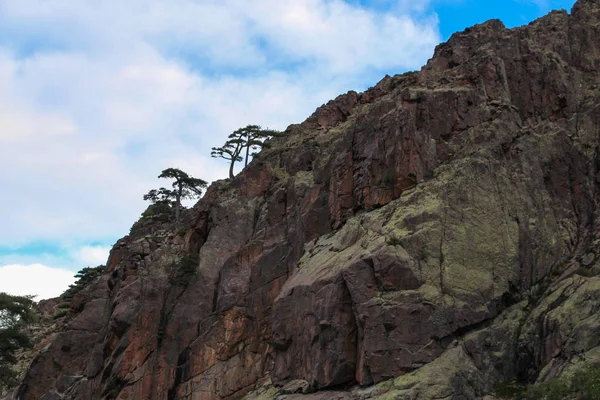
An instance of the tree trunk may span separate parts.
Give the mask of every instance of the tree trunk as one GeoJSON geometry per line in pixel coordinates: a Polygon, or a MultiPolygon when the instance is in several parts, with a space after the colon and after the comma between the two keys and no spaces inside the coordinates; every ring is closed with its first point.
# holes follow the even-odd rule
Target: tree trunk
{"type": "Polygon", "coordinates": [[[182,190],[182,185],[183,184],[179,183],[178,188],[176,195],[176,220],[178,224],[180,220],[181,196],[182,190]]]}
{"type": "Polygon", "coordinates": [[[247,167],[249,154],[249,147],[251,146],[247,145],[246,148],[245,165],[245,167],[247,167]]]}
{"type": "Polygon", "coordinates": [[[229,178],[232,179],[234,178],[233,172],[234,166],[235,161],[232,158],[229,171],[229,178]]]}

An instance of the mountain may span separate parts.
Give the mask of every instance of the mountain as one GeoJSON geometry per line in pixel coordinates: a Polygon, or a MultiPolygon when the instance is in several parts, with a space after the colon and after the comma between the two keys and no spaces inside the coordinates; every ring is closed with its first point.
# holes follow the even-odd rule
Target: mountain
{"type": "Polygon", "coordinates": [[[283,138],[276,138],[235,179],[215,182],[195,207],[186,211],[178,225],[170,215],[146,213],[112,249],[105,271],[72,298],[69,311],[35,357],[14,397],[22,400],[95,399],[310,400],[343,399],[472,400],[501,398],[501,388],[511,382],[526,385],[562,376],[600,360],[600,116],[600,1],[578,0],[570,14],[558,10],[528,25],[509,30],[497,19],[469,28],[437,47],[431,60],[419,71],[385,78],[364,93],[348,92],[316,110],[304,123],[288,127],[283,138]]]}

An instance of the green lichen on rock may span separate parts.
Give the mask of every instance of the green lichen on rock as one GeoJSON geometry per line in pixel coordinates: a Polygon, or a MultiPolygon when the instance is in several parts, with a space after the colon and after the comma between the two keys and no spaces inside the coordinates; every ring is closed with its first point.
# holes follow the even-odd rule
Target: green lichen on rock
{"type": "Polygon", "coordinates": [[[498,385],[495,390],[498,395],[502,395],[503,400],[596,400],[600,398],[600,365],[596,364],[589,364],[575,368],[563,374],[559,377],[550,379],[544,382],[533,385],[527,386],[515,384],[508,384],[498,385]]]}
{"type": "Polygon", "coordinates": [[[482,395],[483,384],[481,380],[481,375],[462,346],[459,345],[448,350],[434,361],[415,371],[397,378],[392,381],[379,384],[370,394],[369,399],[378,400],[416,400],[456,398],[475,398],[482,395]]]}

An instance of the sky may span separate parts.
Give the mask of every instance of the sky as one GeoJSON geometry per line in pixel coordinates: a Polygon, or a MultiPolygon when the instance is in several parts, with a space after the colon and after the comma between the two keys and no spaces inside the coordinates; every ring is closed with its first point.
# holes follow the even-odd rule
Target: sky
{"type": "Polygon", "coordinates": [[[105,264],[111,246],[130,229],[146,206],[141,198],[148,190],[167,184],[156,179],[162,169],[173,166],[210,182],[227,176],[227,162],[209,157],[211,147],[222,145],[229,133],[250,123],[281,130],[308,117],[318,106],[349,90],[363,91],[385,76],[418,69],[432,56],[434,47],[455,32],[491,18],[500,18],[509,28],[527,23],[555,8],[570,9],[575,1],[559,0],[109,0],[0,0],[0,188],[0,292],[36,295],[40,299],[58,296],[72,283],[74,273],[84,267],[105,264]]]}

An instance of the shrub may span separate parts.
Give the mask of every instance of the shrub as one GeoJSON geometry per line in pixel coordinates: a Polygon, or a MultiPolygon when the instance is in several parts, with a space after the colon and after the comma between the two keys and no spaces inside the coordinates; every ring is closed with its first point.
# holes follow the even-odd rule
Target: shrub
{"type": "Polygon", "coordinates": [[[393,168],[390,168],[386,169],[383,175],[382,183],[383,183],[385,187],[390,188],[394,188],[396,184],[397,180],[396,172],[393,168]]]}
{"type": "Polygon", "coordinates": [[[6,293],[0,292],[0,397],[4,394],[4,390],[14,386],[18,381],[18,375],[14,368],[18,361],[17,354],[21,349],[30,348],[32,345],[30,337],[23,328],[37,318],[33,306],[33,296],[12,296],[6,293]]]}
{"type": "Polygon", "coordinates": [[[394,246],[400,245],[401,243],[401,241],[397,236],[393,235],[386,239],[386,243],[389,245],[394,246]]]}
{"type": "Polygon", "coordinates": [[[585,277],[590,277],[593,275],[591,271],[584,267],[579,267],[576,272],[579,275],[585,277]]]}
{"type": "Polygon", "coordinates": [[[566,377],[562,377],[560,378],[555,378],[541,384],[531,386],[527,390],[525,394],[524,400],[565,400],[570,393],[570,386],[566,377]]]}
{"type": "Polygon", "coordinates": [[[504,382],[497,384],[494,388],[494,394],[499,397],[503,399],[522,399],[525,391],[528,389],[523,385],[515,381],[507,381],[509,382],[504,382]]]}
{"type": "Polygon", "coordinates": [[[63,317],[67,315],[68,311],[67,309],[61,309],[54,314],[53,319],[58,319],[63,317]]]}
{"type": "Polygon", "coordinates": [[[162,317],[157,330],[157,339],[159,343],[162,343],[163,342],[166,331],[166,326],[165,328],[166,323],[164,319],[163,320],[162,317]]]}
{"type": "Polygon", "coordinates": [[[581,369],[575,372],[571,380],[571,387],[577,391],[580,396],[580,400],[595,400],[600,399],[600,365],[593,365],[581,369]]]}
{"type": "Polygon", "coordinates": [[[148,207],[142,214],[142,217],[151,217],[164,214],[170,214],[172,211],[172,207],[168,204],[164,202],[158,202],[150,205],[148,207]]]}
{"type": "Polygon", "coordinates": [[[65,308],[70,307],[70,302],[74,295],[80,291],[88,284],[103,273],[106,268],[104,265],[100,265],[96,267],[86,267],[79,271],[74,277],[78,279],[74,284],[70,285],[68,289],[60,296],[63,302],[58,308],[65,308]],[[64,307],[61,305],[65,305],[64,307]]]}
{"type": "Polygon", "coordinates": [[[419,260],[424,261],[428,260],[427,259],[430,255],[428,248],[423,243],[419,249],[419,255],[418,253],[419,260]]]}
{"type": "Polygon", "coordinates": [[[585,267],[580,267],[578,268],[576,273],[581,276],[586,277],[592,277],[598,275],[599,269],[595,266],[590,269],[589,269],[585,267]]]}
{"type": "Polygon", "coordinates": [[[173,265],[173,270],[171,271],[171,275],[170,280],[172,284],[187,284],[196,273],[199,261],[198,256],[194,254],[187,252],[173,265]]]}
{"type": "Polygon", "coordinates": [[[198,258],[190,253],[186,253],[180,260],[178,264],[178,269],[180,274],[188,275],[195,273],[198,265],[198,258]]]}
{"type": "Polygon", "coordinates": [[[596,400],[600,399],[600,365],[589,365],[577,370],[571,374],[565,374],[557,378],[554,378],[542,383],[533,385],[526,387],[514,382],[507,382],[497,385],[494,390],[495,394],[505,399],[517,400],[563,400],[567,399],[588,400],[596,400]]]}

